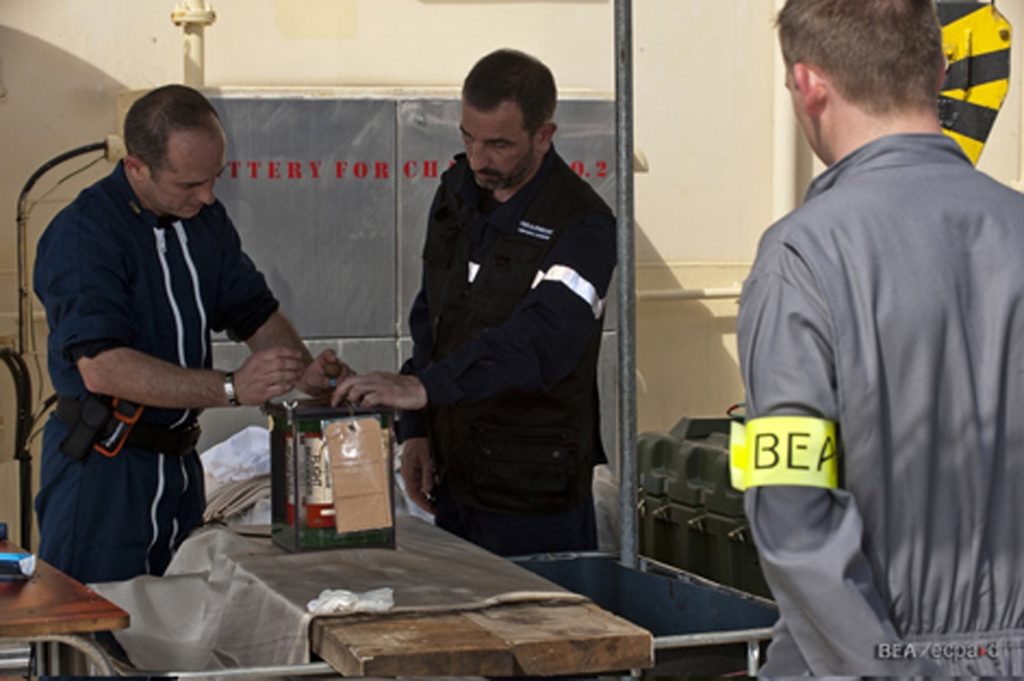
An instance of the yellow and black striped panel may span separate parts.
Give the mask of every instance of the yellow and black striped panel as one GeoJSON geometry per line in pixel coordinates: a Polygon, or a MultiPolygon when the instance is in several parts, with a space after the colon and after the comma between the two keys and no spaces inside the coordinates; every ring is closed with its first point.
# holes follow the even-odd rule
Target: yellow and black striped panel
{"type": "Polygon", "coordinates": [[[1008,21],[989,3],[939,1],[937,5],[947,63],[946,77],[939,98],[938,106],[940,122],[945,132],[958,142],[972,162],[977,162],[1007,93],[1009,83],[1011,27],[1008,21]]]}

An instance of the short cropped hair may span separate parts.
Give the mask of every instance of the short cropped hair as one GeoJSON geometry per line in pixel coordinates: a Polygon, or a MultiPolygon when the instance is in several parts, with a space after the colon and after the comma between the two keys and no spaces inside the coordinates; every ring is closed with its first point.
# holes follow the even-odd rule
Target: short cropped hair
{"type": "Polygon", "coordinates": [[[491,111],[504,102],[511,101],[518,105],[522,113],[525,129],[531,134],[553,118],[557,99],[555,80],[549,68],[535,58],[520,51],[509,49],[500,49],[485,56],[476,63],[465,79],[462,90],[463,100],[475,108],[484,111],[491,111]]]}
{"type": "Polygon", "coordinates": [[[124,140],[128,153],[140,159],[154,172],[162,168],[166,161],[167,144],[170,133],[176,131],[201,129],[220,132],[219,118],[215,110],[206,98],[195,89],[182,85],[173,84],[156,88],[134,102],[127,113],[124,123],[124,140]]]}
{"type": "Polygon", "coordinates": [[[776,19],[781,47],[787,68],[799,63],[816,66],[830,76],[842,97],[874,114],[884,114],[906,110],[937,106],[937,88],[944,63],[941,32],[933,0],[788,0],[776,19]]]}

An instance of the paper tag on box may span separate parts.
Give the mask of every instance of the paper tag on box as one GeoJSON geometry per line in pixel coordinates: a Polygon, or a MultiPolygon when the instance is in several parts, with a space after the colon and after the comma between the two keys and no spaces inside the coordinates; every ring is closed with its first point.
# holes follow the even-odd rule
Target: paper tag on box
{"type": "Polygon", "coordinates": [[[335,510],[335,524],[337,532],[351,532],[384,528],[393,526],[391,497],[389,449],[386,445],[386,436],[378,420],[372,417],[358,417],[332,422],[324,432],[331,470],[333,499],[335,510]]]}

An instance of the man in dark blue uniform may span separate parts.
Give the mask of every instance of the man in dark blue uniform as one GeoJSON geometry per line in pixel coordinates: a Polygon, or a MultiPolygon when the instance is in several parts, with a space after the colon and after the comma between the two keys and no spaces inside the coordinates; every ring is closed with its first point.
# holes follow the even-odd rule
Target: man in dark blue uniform
{"type": "Polygon", "coordinates": [[[597,544],[591,484],[593,466],[606,460],[600,439],[596,367],[602,327],[604,301],[615,264],[615,221],[608,207],[554,150],[556,88],[550,69],[532,57],[513,50],[499,50],[481,59],[466,78],[462,93],[461,131],[466,151],[445,174],[431,207],[425,248],[423,285],[410,314],[414,353],[399,374],[377,372],[341,381],[333,399],[402,408],[399,436],[404,440],[401,471],[410,499],[434,514],[437,525],[500,555],[595,549],[597,544]]]}
{"type": "Polygon", "coordinates": [[[239,236],[212,189],[225,163],[225,137],[214,109],[199,92],[175,84],[153,90],[133,104],[124,122],[128,155],[109,176],[87,189],[52,221],[38,244],[34,288],[45,306],[49,325],[48,362],[52,383],[59,396],[56,412],[45,426],[40,491],[36,499],[43,559],[84,582],[126,579],[139,574],[162,574],[178,544],[201,522],[205,502],[201,464],[195,450],[198,413],[206,407],[259,403],[297,388],[310,392],[326,389],[324,363],[337,361],[329,350],[314,362],[258,271],[241,249],[239,236]],[[253,353],[234,373],[211,369],[210,330],[223,330],[249,346],[253,353]]]}

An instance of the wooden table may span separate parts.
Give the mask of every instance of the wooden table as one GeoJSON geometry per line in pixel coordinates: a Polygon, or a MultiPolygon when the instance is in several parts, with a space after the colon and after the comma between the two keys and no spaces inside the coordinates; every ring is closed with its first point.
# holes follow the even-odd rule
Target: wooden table
{"type": "MultiPolygon", "coordinates": [[[[101,666],[107,663],[106,657],[87,635],[92,633],[127,628],[130,615],[84,585],[37,557],[35,574],[30,580],[0,581],[0,641],[38,643],[55,642],[68,644],[81,650],[94,660],[102,660],[101,666]]],[[[19,548],[11,542],[0,540],[0,552],[19,552],[19,548]]]]}
{"type": "Polygon", "coordinates": [[[163,579],[96,585],[101,594],[132,613],[133,627],[118,638],[142,675],[178,676],[187,672],[215,672],[228,659],[234,674],[290,675],[312,671],[360,677],[416,676],[532,676],[609,673],[653,666],[654,641],[649,632],[511,562],[489,553],[422,520],[399,515],[395,549],[343,549],[290,553],[273,544],[267,536],[216,527],[194,534],[182,546],[163,579]],[[383,613],[312,617],[306,604],[323,590],[343,588],[358,594],[384,586],[392,588],[397,608],[383,613]]]}
{"type": "Polygon", "coordinates": [[[353,619],[319,619],[312,622],[311,649],[343,676],[543,676],[624,672],[653,666],[653,638],[649,632],[588,602],[568,604],[543,604],[537,603],[497,606],[475,611],[353,619]]]}

